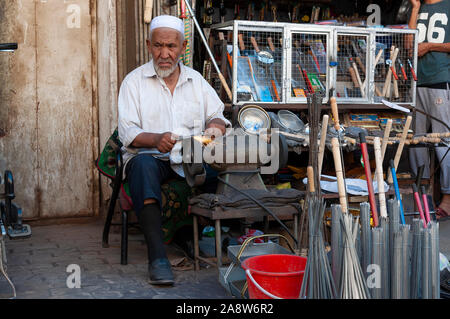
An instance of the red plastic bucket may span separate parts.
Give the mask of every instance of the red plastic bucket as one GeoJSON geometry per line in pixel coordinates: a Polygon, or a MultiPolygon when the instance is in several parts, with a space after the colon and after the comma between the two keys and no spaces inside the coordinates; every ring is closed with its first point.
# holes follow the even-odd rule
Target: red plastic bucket
{"type": "Polygon", "coordinates": [[[264,255],[252,257],[244,260],[241,266],[246,272],[248,286],[248,290],[250,299],[298,299],[308,258],[292,255],[274,254],[272,255],[264,255]]]}

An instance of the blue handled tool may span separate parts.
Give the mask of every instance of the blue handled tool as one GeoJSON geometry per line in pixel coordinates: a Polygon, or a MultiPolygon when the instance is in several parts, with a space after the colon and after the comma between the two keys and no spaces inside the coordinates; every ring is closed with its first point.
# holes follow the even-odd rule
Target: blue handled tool
{"type": "Polygon", "coordinates": [[[404,226],[405,223],[405,220],[403,206],[402,201],[400,195],[399,187],[395,168],[394,161],[392,158],[390,161],[390,167],[392,175],[393,183],[396,197],[399,202],[400,210],[400,214],[401,222],[404,226]]]}

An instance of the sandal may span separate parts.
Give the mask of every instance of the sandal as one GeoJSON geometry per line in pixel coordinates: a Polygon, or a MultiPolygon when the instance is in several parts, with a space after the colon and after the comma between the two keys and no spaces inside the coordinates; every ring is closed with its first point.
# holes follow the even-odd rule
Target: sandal
{"type": "Polygon", "coordinates": [[[450,219],[450,214],[448,213],[443,209],[439,207],[438,207],[435,212],[437,220],[439,221],[443,221],[449,219],[450,219]]]}

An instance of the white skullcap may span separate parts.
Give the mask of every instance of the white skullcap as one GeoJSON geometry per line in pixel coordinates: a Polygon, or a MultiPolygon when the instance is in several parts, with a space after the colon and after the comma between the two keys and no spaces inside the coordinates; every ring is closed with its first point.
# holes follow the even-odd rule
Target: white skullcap
{"type": "Polygon", "coordinates": [[[162,15],[154,18],[151,23],[150,28],[150,32],[157,28],[165,27],[166,28],[170,28],[174,29],[182,34],[184,39],[184,24],[182,20],[174,16],[170,15],[162,15]]]}

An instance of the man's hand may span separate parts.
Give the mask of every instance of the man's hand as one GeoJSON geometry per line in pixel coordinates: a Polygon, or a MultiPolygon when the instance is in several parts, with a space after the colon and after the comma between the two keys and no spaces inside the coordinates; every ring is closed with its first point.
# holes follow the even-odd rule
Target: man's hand
{"type": "Polygon", "coordinates": [[[420,0],[410,0],[410,2],[412,6],[412,8],[420,8],[421,4],[420,0]]]}
{"type": "Polygon", "coordinates": [[[226,130],[226,126],[223,120],[219,119],[213,119],[207,124],[205,132],[205,135],[213,137],[217,137],[222,136],[225,134],[226,130]]]}
{"type": "Polygon", "coordinates": [[[159,135],[157,139],[156,148],[162,153],[166,153],[171,151],[174,146],[176,142],[176,140],[172,139],[172,135],[174,135],[170,132],[164,132],[166,133],[159,134],[159,135]]]}
{"type": "Polygon", "coordinates": [[[418,44],[418,57],[421,57],[428,53],[430,50],[430,43],[426,42],[423,42],[418,44]]]}

